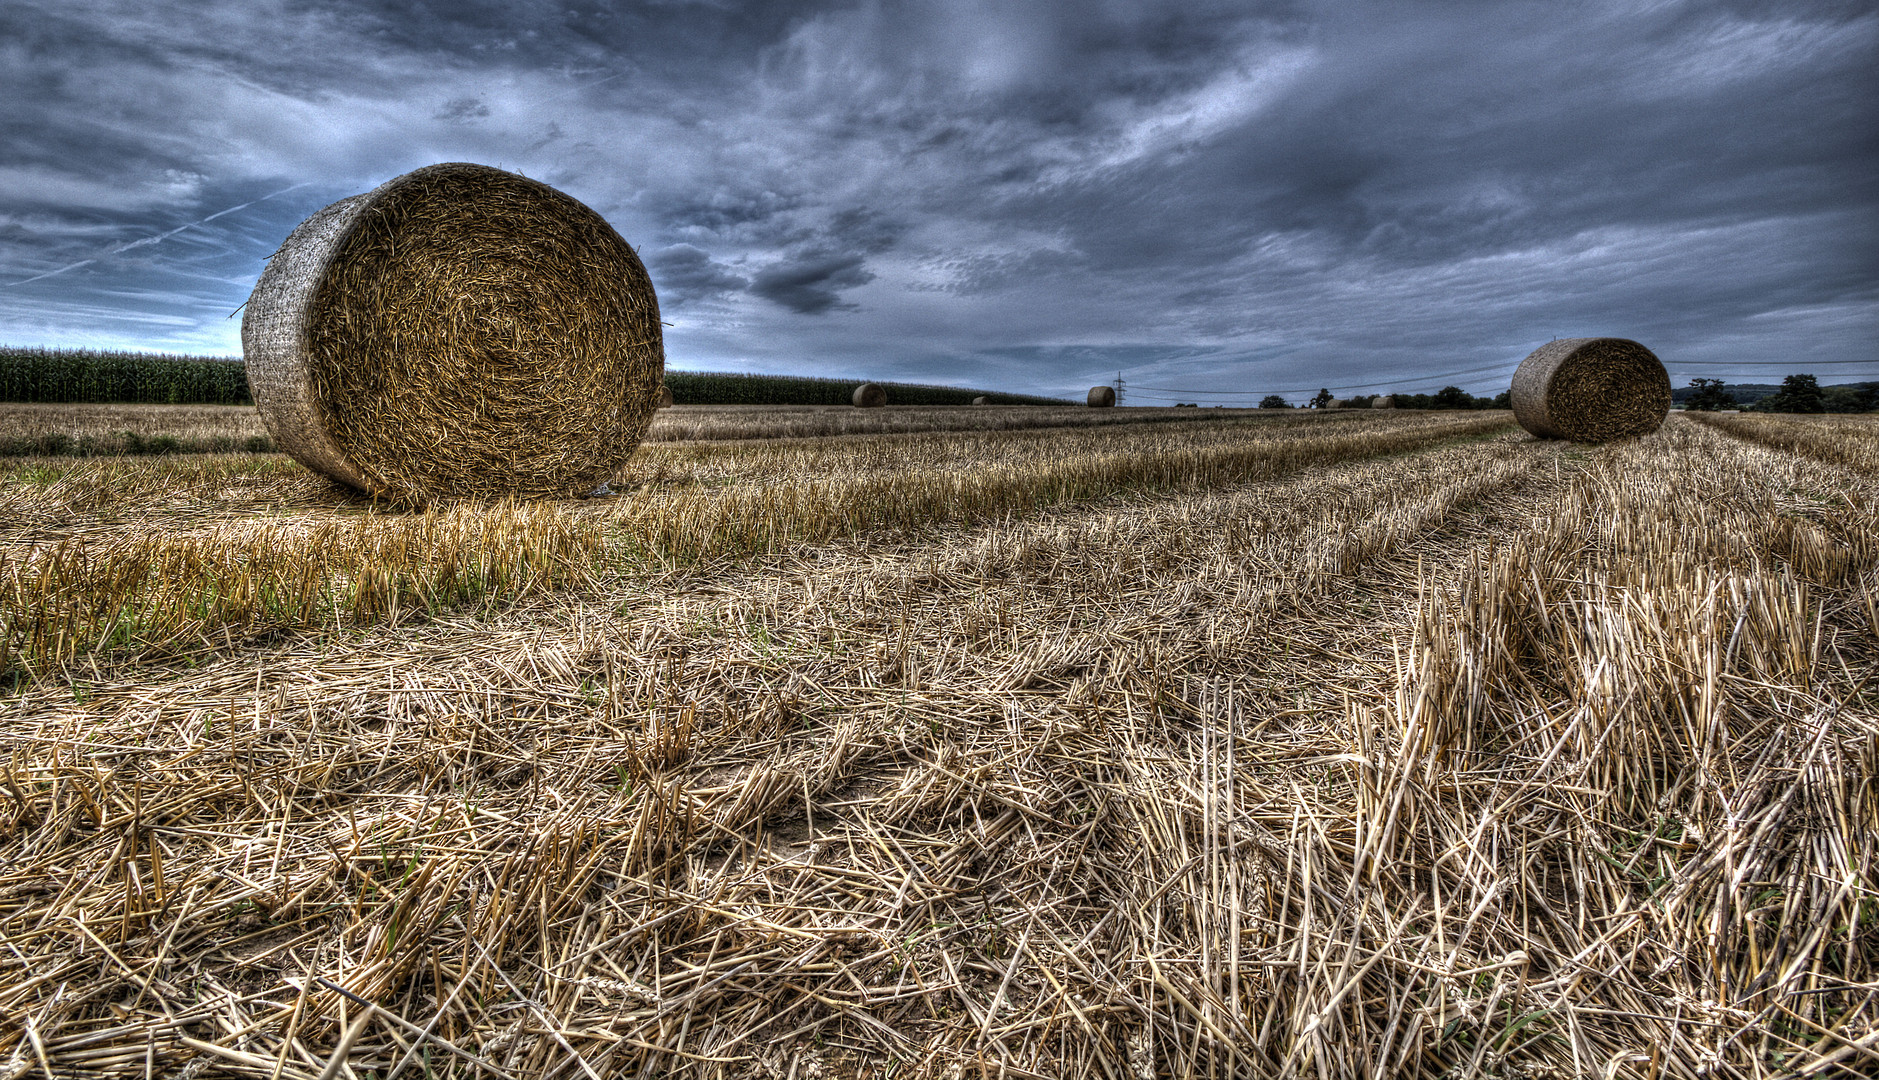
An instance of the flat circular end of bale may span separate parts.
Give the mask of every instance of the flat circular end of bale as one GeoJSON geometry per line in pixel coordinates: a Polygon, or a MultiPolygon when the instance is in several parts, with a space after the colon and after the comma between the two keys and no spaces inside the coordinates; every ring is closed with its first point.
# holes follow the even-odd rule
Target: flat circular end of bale
{"type": "Polygon", "coordinates": [[[884,388],[875,383],[865,383],[856,387],[852,396],[852,402],[855,407],[862,408],[884,407],[887,402],[887,394],[884,388]]]}
{"type": "Polygon", "coordinates": [[[1100,385],[1090,388],[1087,398],[1088,407],[1096,408],[1101,407],[1113,407],[1116,403],[1116,392],[1112,386],[1100,385]]]}
{"type": "Polygon", "coordinates": [[[1372,400],[1372,409],[1392,409],[1396,407],[1392,396],[1379,396],[1372,400]]]}
{"type": "Polygon", "coordinates": [[[674,406],[674,401],[672,393],[668,386],[661,384],[655,403],[655,407],[659,409],[665,409],[674,406]]]}
{"type": "Polygon", "coordinates": [[[420,169],[320,210],[294,231],[263,273],[243,314],[242,339],[252,393],[274,442],[310,468],[371,493],[419,498],[510,495],[563,496],[587,492],[618,470],[644,437],[655,409],[664,369],[661,327],[653,286],[634,250],[592,209],[543,183],[482,165],[453,162],[420,169]]]}
{"type": "Polygon", "coordinates": [[[1533,351],[1516,370],[1510,389],[1511,404],[1520,425],[1537,437],[1592,443],[1654,432],[1666,418],[1672,398],[1669,376],[1660,360],[1639,342],[1617,338],[1576,338],[1555,340],[1533,351]]]}

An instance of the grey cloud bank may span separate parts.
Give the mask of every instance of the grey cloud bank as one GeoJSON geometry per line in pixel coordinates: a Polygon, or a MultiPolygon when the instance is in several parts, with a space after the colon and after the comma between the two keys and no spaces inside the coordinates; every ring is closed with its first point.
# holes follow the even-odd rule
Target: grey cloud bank
{"type": "Polygon", "coordinates": [[[661,296],[673,366],[902,379],[1071,395],[1113,377],[1178,391],[1460,386],[1492,393],[1526,352],[1555,335],[1616,334],[1646,341],[1678,375],[1879,377],[1879,14],[1868,3],[1307,3],[551,4],[13,3],[0,20],[0,343],[237,353],[237,308],[286,232],[319,206],[433,161],[476,160],[538,177],[593,205],[642,251],[661,296]]]}

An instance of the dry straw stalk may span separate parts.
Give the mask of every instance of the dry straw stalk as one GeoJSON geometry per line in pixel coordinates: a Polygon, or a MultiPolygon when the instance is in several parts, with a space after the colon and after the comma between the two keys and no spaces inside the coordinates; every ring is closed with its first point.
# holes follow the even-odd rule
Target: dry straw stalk
{"type": "Polygon", "coordinates": [[[1531,353],[1518,367],[1511,385],[1511,405],[1520,424],[1534,436],[1596,443],[1655,431],[1662,424],[1671,403],[1671,384],[1662,363],[1642,344],[1621,338],[1577,338],[1554,340],[1531,353]]]}
{"type": "Polygon", "coordinates": [[[309,467],[366,492],[419,499],[443,496],[566,495],[586,490],[618,469],[646,434],[662,381],[663,353],[657,301],[647,272],[629,245],[593,210],[544,184],[484,166],[452,162],[423,168],[320,210],[293,232],[262,274],[243,317],[243,346],[254,396],[275,443],[309,467]]]}
{"type": "MultiPolygon", "coordinates": [[[[703,538],[772,514],[877,515],[854,543],[795,520],[762,558],[622,559],[553,595],[357,632],[316,627],[255,641],[204,628],[192,665],[108,656],[14,688],[0,734],[0,1018],[0,1076],[83,1076],[984,1077],[1667,1078],[1871,1076],[1877,1058],[1879,725],[1870,673],[1879,649],[1879,479],[1868,420],[1794,429],[1673,418],[1658,434],[1580,453],[1513,434],[1506,416],[1409,412],[1318,417],[1289,414],[1227,424],[650,448],[668,491],[742,500],[742,514],[697,522],[703,538]],[[932,509],[975,478],[985,486],[969,528],[932,509]],[[1162,477],[1153,495],[1090,485],[1162,477]]],[[[142,461],[100,464],[46,489],[1,488],[0,537],[44,548],[46,528],[94,530],[114,559],[132,528],[254,528],[247,511],[327,512],[300,469],[239,492],[239,476],[142,461]]],[[[627,547],[664,499],[517,505],[517,530],[555,513],[600,522],[627,547]]],[[[528,548],[454,507],[468,548],[528,548]]],[[[362,540],[404,545],[408,529],[347,516],[362,540]]]]}

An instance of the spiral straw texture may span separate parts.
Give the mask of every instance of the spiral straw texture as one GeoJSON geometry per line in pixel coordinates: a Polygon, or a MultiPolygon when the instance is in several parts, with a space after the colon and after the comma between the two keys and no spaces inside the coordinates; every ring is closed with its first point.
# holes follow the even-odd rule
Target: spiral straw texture
{"type": "Polygon", "coordinates": [[[1664,421],[1672,400],[1670,381],[1664,366],[1650,350],[1637,342],[1618,338],[1576,338],[1555,340],[1532,352],[1518,367],[1511,384],[1511,403],[1519,424],[1535,436],[1582,442],[1598,442],[1655,431],[1664,421]]]}
{"type": "Polygon", "coordinates": [[[657,405],[664,370],[661,327],[654,287],[636,254],[598,214],[574,199],[534,180],[480,165],[451,162],[420,169],[318,211],[292,233],[264,271],[243,315],[242,339],[252,393],[275,443],[309,467],[369,493],[423,499],[458,496],[564,496],[585,492],[615,473],[643,439],[657,405]]]}

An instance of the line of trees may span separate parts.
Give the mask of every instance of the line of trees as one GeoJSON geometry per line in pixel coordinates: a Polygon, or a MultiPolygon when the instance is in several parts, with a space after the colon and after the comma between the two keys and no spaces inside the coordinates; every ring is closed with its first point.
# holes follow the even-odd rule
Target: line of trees
{"type": "MultiPolygon", "coordinates": [[[[1432,394],[1358,395],[1343,399],[1345,407],[1370,408],[1379,396],[1390,396],[1395,407],[1409,409],[1441,410],[1510,409],[1510,393],[1505,391],[1494,397],[1476,397],[1455,386],[1447,386],[1432,394]]],[[[1335,399],[1328,388],[1323,388],[1306,404],[1308,408],[1327,408],[1335,399]]],[[[1266,396],[1260,403],[1260,408],[1291,408],[1284,398],[1275,394],[1266,396]]]]}
{"type": "Polygon", "coordinates": [[[1721,379],[1694,378],[1689,386],[1694,392],[1683,402],[1685,410],[1708,411],[1739,409],[1746,411],[1781,413],[1855,413],[1879,410],[1879,383],[1867,383],[1854,386],[1820,387],[1816,376],[1809,374],[1796,374],[1785,377],[1778,392],[1750,403],[1739,403],[1721,379]]]}

